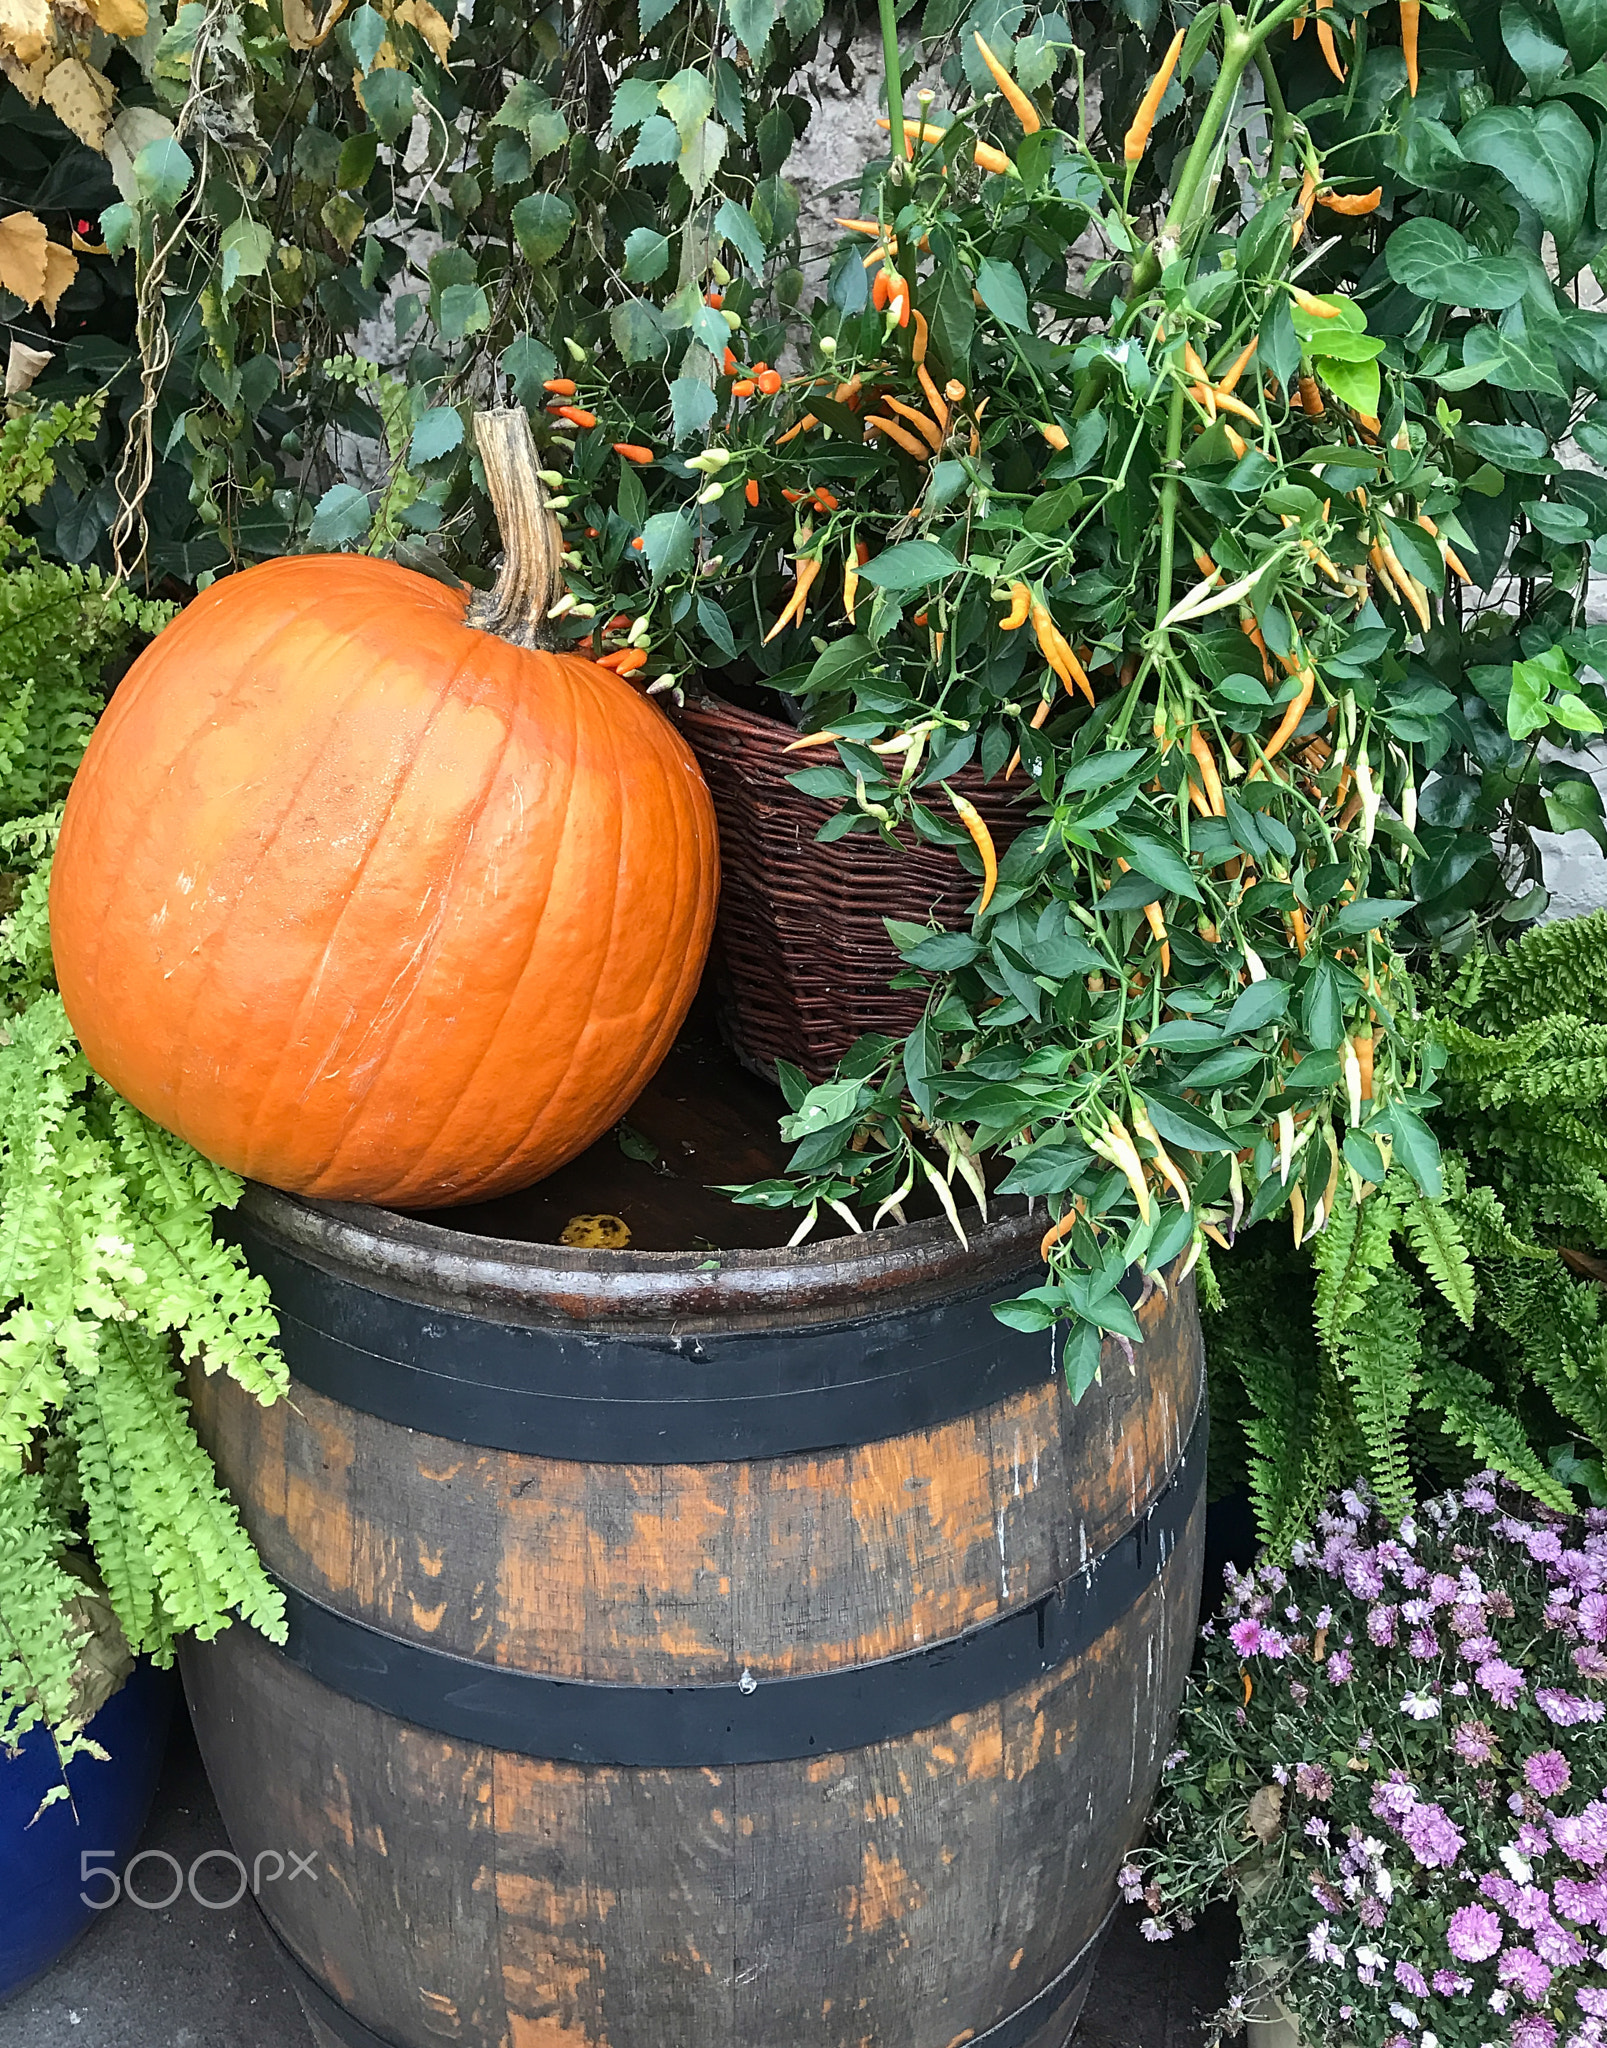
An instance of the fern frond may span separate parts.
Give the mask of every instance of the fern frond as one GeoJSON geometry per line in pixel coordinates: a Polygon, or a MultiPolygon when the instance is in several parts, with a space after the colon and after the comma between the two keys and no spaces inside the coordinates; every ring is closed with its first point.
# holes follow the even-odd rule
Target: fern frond
{"type": "Polygon", "coordinates": [[[1449,1205],[1418,1195],[1403,1210],[1407,1237],[1434,1284],[1465,1325],[1471,1328],[1475,1315],[1476,1283],[1468,1252],[1449,1205]]]}
{"type": "Polygon", "coordinates": [[[1391,1264],[1391,1245],[1400,1215],[1388,1193],[1381,1189],[1358,1206],[1342,1184],[1334,1212],[1325,1230],[1314,1241],[1314,1260],[1317,1272],[1315,1319],[1319,1339],[1326,1350],[1335,1351],[1345,1330],[1355,1321],[1380,1276],[1391,1264]]]}
{"type": "Polygon", "coordinates": [[[1569,1512],[1575,1506],[1568,1489],[1555,1480],[1529,1444],[1521,1424],[1511,1411],[1497,1402],[1488,1384],[1473,1371],[1439,1360],[1425,1363],[1422,1372],[1423,1403],[1441,1414],[1441,1427],[1455,1440],[1473,1451],[1481,1462],[1548,1505],[1569,1512]]]}

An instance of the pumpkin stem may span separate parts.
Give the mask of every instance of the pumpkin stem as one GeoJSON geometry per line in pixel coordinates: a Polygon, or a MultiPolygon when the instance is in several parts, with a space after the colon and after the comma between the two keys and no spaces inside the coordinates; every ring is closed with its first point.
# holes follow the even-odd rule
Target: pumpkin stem
{"type": "Polygon", "coordinates": [[[553,644],[545,615],[564,589],[561,560],[564,544],[559,524],[547,508],[538,473],[539,461],[528,416],[522,405],[477,412],[474,417],[476,442],[504,549],[503,563],[493,590],[472,599],[465,622],[523,648],[545,648],[553,644]]]}

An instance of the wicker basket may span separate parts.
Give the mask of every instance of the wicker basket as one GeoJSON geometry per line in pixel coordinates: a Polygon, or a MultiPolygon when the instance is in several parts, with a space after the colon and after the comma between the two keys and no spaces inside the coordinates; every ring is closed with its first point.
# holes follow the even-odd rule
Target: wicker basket
{"type": "MultiPolygon", "coordinates": [[[[786,779],[804,763],[784,750],[797,731],[778,719],[704,696],[686,703],[679,721],[712,790],[720,830],[722,882],[714,958],[722,1025],[743,1063],[773,1078],[777,1059],[787,1060],[818,1080],[868,1031],[905,1036],[922,1015],[922,995],[887,987],[902,965],[882,923],[884,916],[963,928],[979,886],[952,851],[903,835],[905,851],[896,855],[879,837],[858,833],[821,845],[814,837],[832,808],[793,789],[786,779]]],[[[952,779],[986,818],[1001,852],[1020,825],[1020,813],[1001,783],[986,785],[972,768],[952,779]]]]}

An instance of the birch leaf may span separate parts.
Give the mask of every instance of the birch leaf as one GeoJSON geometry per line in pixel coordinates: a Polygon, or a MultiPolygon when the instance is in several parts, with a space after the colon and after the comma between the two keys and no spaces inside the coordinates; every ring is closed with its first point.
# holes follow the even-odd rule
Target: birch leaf
{"type": "Polygon", "coordinates": [[[45,278],[40,297],[47,316],[53,324],[60,298],[76,276],[79,267],[77,257],[68,248],[53,242],[47,242],[45,250],[45,278]]]}
{"type": "Polygon", "coordinates": [[[43,100],[66,126],[90,149],[102,151],[115,90],[105,75],[77,58],[70,58],[53,67],[45,81],[42,92],[43,100]]]}
{"type": "Polygon", "coordinates": [[[149,22],[147,0],[84,0],[84,4],[93,17],[97,27],[109,35],[125,40],[137,39],[146,32],[149,22]]]}
{"type": "Polygon", "coordinates": [[[54,352],[34,348],[14,337],[10,344],[5,376],[5,395],[9,398],[27,391],[54,358],[54,352]]]}
{"type": "Polygon", "coordinates": [[[401,0],[394,13],[393,20],[413,26],[439,61],[446,63],[455,29],[429,0],[401,0]]]}
{"type": "Polygon", "coordinates": [[[30,212],[16,212],[0,220],[0,285],[30,306],[39,300],[46,286],[48,241],[44,224],[30,212]]]}
{"type": "Polygon", "coordinates": [[[47,0],[0,0],[0,44],[4,44],[23,67],[31,67],[55,47],[54,18],[47,0]]]}
{"type": "Polygon", "coordinates": [[[307,0],[283,0],[283,16],[286,38],[293,50],[304,51],[314,50],[326,40],[347,10],[351,0],[334,0],[320,22],[307,0]]]}

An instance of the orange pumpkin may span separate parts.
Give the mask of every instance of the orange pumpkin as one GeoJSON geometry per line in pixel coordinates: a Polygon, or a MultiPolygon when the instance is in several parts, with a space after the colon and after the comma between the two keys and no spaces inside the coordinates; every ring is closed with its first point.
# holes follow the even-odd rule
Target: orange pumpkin
{"type": "Polygon", "coordinates": [[[51,931],[61,996],[92,1067],[145,1113],[227,1167],[301,1195],[415,1208],[480,1200],[527,1185],[573,1157],[620,1116],[660,1063],[694,995],[711,935],[718,873],[715,814],[692,753],[656,706],[606,668],[540,648],[562,542],[541,501],[528,419],[517,410],[480,416],[478,442],[507,552],[497,591],[472,603],[429,578],[365,556],[285,558],[223,580],[195,600],[129,670],[93,737],[68,799],[50,891],[51,931]]]}

